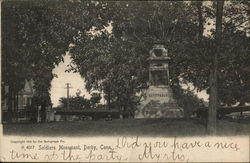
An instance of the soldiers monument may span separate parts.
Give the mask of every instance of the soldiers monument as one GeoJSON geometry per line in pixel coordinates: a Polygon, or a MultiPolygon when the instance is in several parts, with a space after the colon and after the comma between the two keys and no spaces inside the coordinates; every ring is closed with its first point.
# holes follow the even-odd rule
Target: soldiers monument
{"type": "Polygon", "coordinates": [[[146,91],[135,114],[135,118],[180,118],[184,116],[184,114],[183,109],[178,106],[176,100],[173,99],[173,94],[169,84],[169,61],[170,59],[164,46],[160,44],[155,44],[157,45],[154,45],[152,50],[150,50],[150,57],[148,58],[149,66],[149,86],[146,91]]]}

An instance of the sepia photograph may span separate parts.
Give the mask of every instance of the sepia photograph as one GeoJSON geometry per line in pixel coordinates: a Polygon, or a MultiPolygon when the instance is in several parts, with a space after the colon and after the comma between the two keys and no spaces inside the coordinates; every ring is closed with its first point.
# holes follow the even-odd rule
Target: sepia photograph
{"type": "MultiPolygon", "coordinates": [[[[79,137],[113,137],[128,136],[153,138],[158,137],[171,138],[175,137],[202,138],[207,136],[242,137],[249,137],[250,129],[250,63],[249,38],[250,34],[249,9],[250,2],[246,0],[186,1],[100,1],[68,0],[2,0],[1,5],[1,123],[4,137],[14,136],[29,137],[48,137],[52,138],[65,137],[72,139],[79,137]]],[[[11,151],[11,158],[17,159],[22,156],[11,151]]],[[[98,150],[93,146],[85,146],[80,149],[98,150]]],[[[111,146],[99,146],[100,149],[112,149],[111,146]]],[[[173,155],[173,160],[178,162],[189,160],[175,160],[173,155]]],[[[241,149],[234,145],[236,151],[241,149]]]]}

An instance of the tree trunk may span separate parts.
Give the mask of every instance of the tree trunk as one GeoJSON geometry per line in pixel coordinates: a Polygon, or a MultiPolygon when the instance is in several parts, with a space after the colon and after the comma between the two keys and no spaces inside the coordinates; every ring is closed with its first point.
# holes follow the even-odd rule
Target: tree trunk
{"type": "Polygon", "coordinates": [[[41,122],[46,122],[46,105],[44,104],[42,105],[41,106],[41,116],[40,114],[41,118],[41,122]]]}
{"type": "Polygon", "coordinates": [[[213,60],[213,64],[210,70],[210,82],[209,80],[210,87],[209,106],[208,115],[207,130],[209,134],[214,135],[216,134],[216,122],[217,118],[218,98],[217,83],[217,79],[218,59],[218,53],[220,53],[220,49],[222,30],[222,21],[223,9],[224,1],[222,0],[217,0],[216,19],[216,37],[215,35],[216,43],[216,52],[214,53],[213,60]]]}
{"type": "Polygon", "coordinates": [[[18,106],[19,102],[18,95],[19,94],[17,90],[16,93],[16,119],[18,123],[18,110],[19,112],[18,108],[19,110],[19,104],[18,106]]]}
{"type": "Polygon", "coordinates": [[[196,4],[197,4],[198,15],[199,25],[198,39],[201,40],[203,36],[204,27],[203,24],[202,9],[202,1],[198,0],[197,0],[196,4]]]}
{"type": "Polygon", "coordinates": [[[8,112],[8,122],[12,122],[13,116],[13,90],[11,84],[8,89],[8,98],[7,102],[8,112]]]}
{"type": "Polygon", "coordinates": [[[16,117],[18,117],[17,112],[17,106],[18,108],[17,99],[17,92],[15,87],[14,86],[13,97],[13,102],[14,106],[13,107],[14,109],[13,114],[14,122],[17,122],[18,118],[16,117]]]}
{"type": "Polygon", "coordinates": [[[111,91],[109,87],[108,89],[108,94],[107,103],[109,111],[111,108],[110,104],[111,106],[111,91]]]}

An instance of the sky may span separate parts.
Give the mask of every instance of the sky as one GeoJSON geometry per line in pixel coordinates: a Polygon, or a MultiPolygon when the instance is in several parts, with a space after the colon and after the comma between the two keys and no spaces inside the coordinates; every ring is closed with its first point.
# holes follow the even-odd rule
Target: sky
{"type": "Polygon", "coordinates": [[[54,107],[59,105],[59,99],[62,97],[67,97],[67,94],[66,83],[70,83],[70,86],[73,87],[69,89],[69,92],[70,96],[76,95],[76,93],[79,89],[81,91],[81,95],[85,95],[86,98],[90,98],[90,94],[86,91],[85,87],[85,83],[83,77],[82,79],[79,73],[65,72],[65,69],[66,71],[68,67],[67,66],[70,62],[71,61],[70,57],[68,53],[66,53],[66,55],[64,58],[64,62],[61,62],[53,71],[53,73],[57,75],[52,81],[51,93],[51,99],[54,107]]]}

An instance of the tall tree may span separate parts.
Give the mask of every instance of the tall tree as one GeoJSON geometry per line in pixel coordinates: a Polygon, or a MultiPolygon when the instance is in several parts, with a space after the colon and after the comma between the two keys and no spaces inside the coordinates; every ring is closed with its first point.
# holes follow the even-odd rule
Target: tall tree
{"type": "MultiPolygon", "coordinates": [[[[217,71],[218,75],[218,101],[220,105],[235,105],[239,103],[243,105],[250,101],[249,94],[249,74],[249,59],[250,55],[248,46],[249,36],[247,33],[249,30],[247,14],[249,4],[245,1],[227,1],[223,8],[223,16],[224,18],[222,24],[223,28],[220,46],[221,51],[219,52],[218,61],[219,62],[217,71]]],[[[209,76],[215,53],[217,53],[216,49],[217,45],[215,40],[216,36],[215,37],[216,31],[212,28],[210,29],[206,29],[205,33],[212,33],[206,37],[203,37],[201,41],[188,44],[190,48],[186,48],[186,54],[181,63],[183,68],[181,77],[187,82],[191,82],[198,90],[206,90],[210,94],[209,83],[209,76]]],[[[208,25],[213,24],[213,20],[215,20],[216,14],[216,3],[212,3],[208,4],[204,4],[202,8],[204,24],[208,25]]],[[[197,9],[197,16],[199,12],[197,9]]]]}
{"type": "Polygon", "coordinates": [[[216,43],[215,48],[216,46],[216,51],[214,54],[212,62],[213,61],[212,67],[210,69],[210,82],[209,80],[210,88],[209,104],[208,119],[207,128],[209,133],[212,134],[216,134],[216,122],[217,118],[218,98],[218,81],[217,77],[218,65],[218,56],[222,49],[221,48],[222,28],[222,22],[223,10],[224,2],[223,0],[221,1],[218,0],[217,2],[216,15],[216,33],[215,37],[216,43]]]}
{"type": "MultiPolygon", "coordinates": [[[[33,80],[35,84],[35,100],[37,104],[42,106],[50,104],[50,96],[49,92],[51,84],[50,83],[54,76],[52,73],[54,67],[63,60],[63,56],[68,49],[70,44],[79,39],[84,39],[88,37],[88,33],[93,26],[97,29],[102,29],[104,25],[108,23],[103,17],[105,17],[105,9],[102,9],[102,6],[98,5],[98,2],[90,1],[65,0],[61,1],[41,0],[42,1],[29,0],[25,1],[4,1],[2,4],[2,25],[3,35],[2,39],[3,47],[2,65],[3,65],[2,73],[4,84],[5,85],[9,86],[9,96],[7,97],[9,102],[9,111],[13,110],[12,102],[17,93],[24,86],[25,80],[33,80]]],[[[17,107],[15,102],[14,108],[17,107]]]]}
{"type": "Polygon", "coordinates": [[[45,0],[43,1],[4,1],[2,4],[2,68],[2,79],[5,85],[9,87],[8,100],[8,110],[11,114],[14,109],[14,116],[15,118],[17,107],[17,93],[24,87],[24,83],[28,80],[33,80],[35,84],[36,97],[39,97],[39,105],[46,105],[50,104],[50,99],[49,95],[50,83],[53,77],[52,70],[58,63],[62,61],[62,57],[65,53],[72,38],[72,30],[69,31],[69,26],[66,26],[60,17],[54,15],[59,7],[53,2],[45,0]],[[62,35],[62,33],[67,33],[67,35],[62,35]]]}

